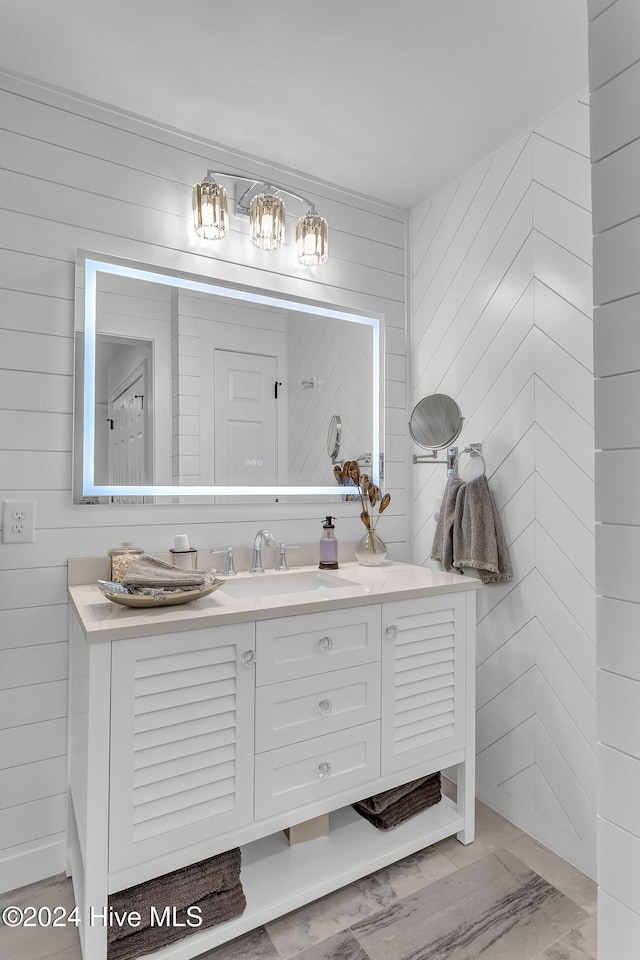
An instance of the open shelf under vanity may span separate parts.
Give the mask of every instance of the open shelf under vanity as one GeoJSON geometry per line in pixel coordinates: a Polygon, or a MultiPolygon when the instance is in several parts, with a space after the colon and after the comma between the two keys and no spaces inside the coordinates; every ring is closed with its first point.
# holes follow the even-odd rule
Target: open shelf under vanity
{"type": "Polygon", "coordinates": [[[187,960],[243,934],[462,830],[464,822],[452,801],[444,796],[440,802],[388,831],[377,830],[348,806],[330,813],[330,835],[290,846],[283,831],[242,846],[242,882],[248,906],[242,915],[163,948],[152,955],[156,960],[187,960]]]}

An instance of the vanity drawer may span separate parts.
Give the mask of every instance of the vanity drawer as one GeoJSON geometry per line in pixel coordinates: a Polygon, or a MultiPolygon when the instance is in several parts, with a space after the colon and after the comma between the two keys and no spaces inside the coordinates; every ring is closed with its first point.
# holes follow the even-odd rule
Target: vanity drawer
{"type": "Polygon", "coordinates": [[[256,792],[255,815],[258,820],[337,794],[346,789],[379,777],[380,723],[374,722],[257,755],[255,759],[256,792]]]}
{"type": "Polygon", "coordinates": [[[256,684],[260,686],[378,661],[380,657],[381,605],[373,605],[260,621],[256,625],[256,647],[257,651],[256,684]]]}
{"type": "Polygon", "coordinates": [[[256,752],[262,752],[379,719],[380,715],[380,667],[377,662],[348,669],[320,674],[291,681],[259,687],[256,692],[256,752]]]}

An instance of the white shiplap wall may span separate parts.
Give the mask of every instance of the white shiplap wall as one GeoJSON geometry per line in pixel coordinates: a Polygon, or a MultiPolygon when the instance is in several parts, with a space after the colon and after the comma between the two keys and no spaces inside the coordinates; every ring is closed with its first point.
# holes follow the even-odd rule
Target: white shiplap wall
{"type": "Polygon", "coordinates": [[[633,0],[589,0],[594,247],[594,327],[596,458],[598,673],[598,958],[636,960],[640,938],[640,597],[640,497],[638,493],[640,466],[640,437],[638,410],[640,398],[640,97],[640,6],[633,0]]]}
{"type": "MultiPolygon", "coordinates": [[[[72,506],[70,488],[71,470],[74,271],[76,247],[384,315],[387,324],[386,427],[387,483],[394,497],[383,530],[395,559],[406,559],[407,493],[405,382],[405,212],[276,169],[202,142],[3,74],[0,87],[0,498],[29,498],[37,501],[37,536],[35,544],[0,545],[0,889],[9,889],[63,869],[67,649],[66,564],[68,557],[103,555],[122,539],[130,539],[150,552],[167,550],[176,532],[186,532],[195,546],[249,545],[258,526],[267,524],[282,541],[311,542],[319,538],[322,510],[315,504],[136,506],[72,506]],[[210,167],[265,177],[312,197],[331,225],[331,260],[322,267],[310,271],[296,265],[292,243],[268,255],[248,243],[245,223],[232,220],[230,237],[217,247],[196,238],[191,224],[190,187],[210,167]]],[[[337,504],[338,538],[348,540],[361,535],[360,523],[350,504],[337,504]]]]}
{"type": "MultiPolygon", "coordinates": [[[[511,583],[484,587],[478,602],[477,730],[477,793],[485,802],[586,872],[595,874],[595,645],[591,238],[588,104],[581,100],[568,105],[412,212],[412,400],[440,391],[456,398],[466,419],[458,445],[482,442],[490,484],[508,541],[514,576],[511,583]]],[[[412,559],[418,563],[428,562],[434,528],[433,512],[445,486],[444,466],[413,466],[412,559]]],[[[464,456],[461,460],[463,478],[477,471],[464,456]]]]}

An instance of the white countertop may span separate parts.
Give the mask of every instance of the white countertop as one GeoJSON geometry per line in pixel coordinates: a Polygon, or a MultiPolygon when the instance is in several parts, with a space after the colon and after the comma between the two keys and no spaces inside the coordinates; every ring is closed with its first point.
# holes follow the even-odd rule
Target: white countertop
{"type": "MultiPolygon", "coordinates": [[[[336,609],[425,596],[478,589],[482,584],[480,579],[387,560],[378,567],[367,567],[355,562],[342,563],[338,571],[329,571],[332,576],[344,578],[346,585],[329,589],[322,587],[302,592],[253,597],[232,597],[225,592],[224,586],[207,596],[182,605],[153,608],[133,609],[115,604],[102,595],[95,583],[69,586],[69,596],[86,638],[91,642],[110,641],[212,626],[317,612],[322,609],[336,609]]],[[[318,571],[317,565],[291,568],[290,575],[318,571]]],[[[285,578],[290,574],[268,571],[260,578],[285,578]]],[[[231,581],[238,582],[251,578],[248,573],[241,573],[231,581]]]]}

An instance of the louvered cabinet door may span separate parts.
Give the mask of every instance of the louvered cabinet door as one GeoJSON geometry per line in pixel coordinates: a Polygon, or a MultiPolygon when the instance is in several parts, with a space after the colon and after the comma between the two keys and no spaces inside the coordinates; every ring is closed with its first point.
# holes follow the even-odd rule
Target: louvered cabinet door
{"type": "Polygon", "coordinates": [[[382,611],[382,735],[381,772],[383,776],[424,762],[464,746],[465,728],[465,595],[461,593],[450,594],[384,604],[382,611]]]}
{"type": "Polygon", "coordinates": [[[184,848],[253,822],[254,639],[254,624],[247,623],[116,642],[112,644],[111,786],[110,805],[109,868],[111,873],[184,848]]]}

